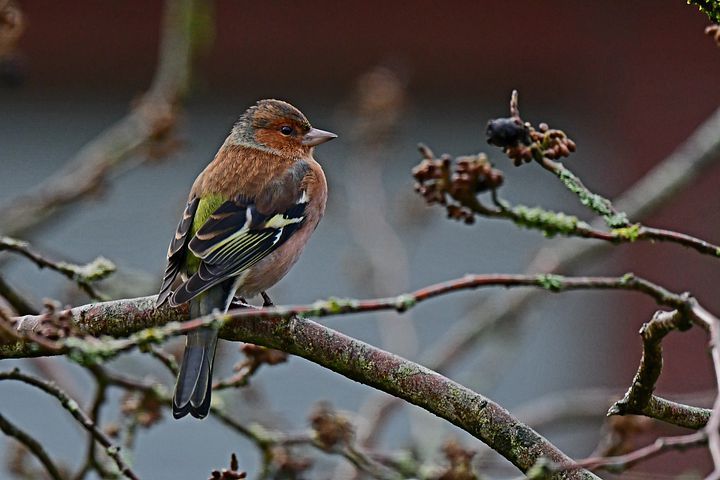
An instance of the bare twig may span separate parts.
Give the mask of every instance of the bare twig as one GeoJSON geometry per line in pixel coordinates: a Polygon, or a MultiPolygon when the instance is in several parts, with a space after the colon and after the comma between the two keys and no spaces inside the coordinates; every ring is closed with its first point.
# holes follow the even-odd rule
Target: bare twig
{"type": "Polygon", "coordinates": [[[92,434],[96,441],[105,448],[107,453],[114,461],[122,475],[132,480],[139,480],[139,478],[126,463],[120,451],[119,447],[115,445],[105,433],[97,427],[95,423],[78,405],[74,400],[69,397],[53,383],[42,380],[30,375],[23,373],[17,368],[13,370],[5,372],[0,372],[0,381],[5,380],[17,380],[38,388],[48,394],[56,398],[64,409],[70,413],[81,425],[85,429],[92,434]]]}
{"type": "Polygon", "coordinates": [[[475,216],[509,220],[519,226],[542,231],[547,236],[559,235],[600,240],[615,244],[639,241],[660,241],[678,244],[716,258],[720,257],[720,246],[686,234],[663,229],[647,227],[638,223],[630,224],[626,215],[616,210],[610,201],[590,191],[576,176],[560,163],[541,156],[538,161],[543,167],[552,172],[572,191],[577,194],[583,204],[602,216],[611,227],[610,231],[600,229],[573,216],[547,210],[540,207],[514,206],[499,197],[497,190],[502,180],[502,173],[492,168],[484,155],[458,157],[454,165],[449,156],[443,155],[439,160],[427,146],[421,144],[420,149],[423,161],[413,169],[417,190],[429,204],[437,203],[444,206],[449,217],[473,224],[475,216]],[[492,193],[493,206],[485,205],[477,195],[485,190],[492,193]]]}
{"type": "Polygon", "coordinates": [[[589,458],[575,462],[573,466],[558,466],[555,470],[560,470],[570,468],[604,469],[615,472],[620,472],[625,470],[640,462],[648,459],[670,450],[683,450],[705,445],[707,442],[707,437],[704,431],[700,431],[689,435],[672,437],[663,437],[659,438],[652,444],[624,455],[608,457],[589,458]]]}
{"type": "Polygon", "coordinates": [[[7,435],[13,438],[28,448],[44,467],[50,477],[54,480],[65,480],[41,444],[30,435],[13,424],[5,417],[0,412],[0,429],[7,435]]]}
{"type": "Polygon", "coordinates": [[[284,352],[277,350],[261,347],[251,344],[245,344],[241,348],[246,358],[234,367],[235,373],[229,377],[220,380],[215,383],[212,388],[216,390],[246,386],[249,382],[250,378],[257,372],[262,365],[276,365],[287,361],[288,355],[284,352]]]}
{"type": "MultiPolygon", "coordinates": [[[[214,416],[229,428],[250,440],[258,447],[264,457],[271,457],[273,448],[277,446],[293,446],[306,445],[311,446],[323,452],[341,456],[355,465],[361,470],[379,479],[395,480],[401,478],[385,466],[373,460],[369,453],[353,445],[328,445],[320,440],[313,432],[309,432],[298,434],[289,434],[281,432],[268,430],[257,424],[246,426],[233,418],[220,405],[212,405],[211,410],[214,416]]],[[[151,393],[163,401],[162,405],[169,409],[171,404],[171,397],[165,393],[164,387],[101,370],[102,377],[107,384],[130,390],[137,390],[151,393]]],[[[177,365],[165,361],[166,352],[158,357],[171,373],[177,374],[177,365]]],[[[153,356],[155,351],[161,351],[153,348],[153,356]]]]}
{"type": "MultiPolygon", "coordinates": [[[[687,313],[689,320],[706,328],[715,318],[687,295],[676,294],[644,279],[629,274],[621,277],[566,277],[555,275],[469,275],[462,278],[426,287],[411,293],[383,299],[361,300],[332,299],[304,305],[251,310],[247,308],[141,331],[126,339],[105,341],[100,345],[73,338],[68,347],[73,355],[86,361],[105,359],[136,346],[161,341],[168,337],[209,325],[221,328],[221,338],[244,341],[302,356],[347,376],[414,403],[448,420],[486,442],[522,469],[531,467],[534,462],[527,461],[528,452],[520,453],[511,439],[509,450],[497,445],[497,435],[509,435],[494,430],[498,424],[507,425],[510,419],[499,420],[506,412],[497,410],[490,401],[421,366],[374,348],[297,316],[323,316],[393,309],[402,312],[425,300],[464,289],[492,286],[516,287],[523,286],[539,287],[554,292],[581,289],[618,289],[636,291],[650,296],[658,303],[687,313]],[[459,404],[448,410],[447,401],[454,397],[459,404]],[[492,426],[486,423],[485,416],[493,417],[492,426]],[[482,405],[477,411],[473,405],[482,405]]],[[[153,308],[150,297],[81,307],[67,313],[82,328],[95,326],[90,311],[106,326],[115,326],[112,316],[119,313],[126,319],[124,314],[140,305],[149,305],[153,311],[139,318],[156,320],[154,315],[167,319],[167,310],[153,308]]],[[[23,317],[17,327],[33,328],[33,317],[23,317]]],[[[134,329],[126,323],[120,329],[126,332],[134,329]]],[[[517,435],[518,431],[516,425],[510,435],[517,435]]],[[[112,329],[101,333],[115,334],[112,329]]]]}
{"type": "Polygon", "coordinates": [[[153,142],[162,140],[170,134],[177,121],[178,109],[188,87],[192,49],[192,40],[195,0],[166,1],[158,65],[150,89],[133,108],[129,114],[101,133],[86,145],[59,171],[26,193],[0,207],[0,232],[9,235],[17,235],[40,225],[50,217],[56,219],[61,211],[100,188],[110,174],[119,166],[153,142]]]}
{"type": "Polygon", "coordinates": [[[30,260],[40,268],[48,268],[61,274],[77,284],[90,298],[95,299],[107,300],[92,287],[92,283],[103,279],[115,272],[116,268],[112,262],[102,256],[85,265],[77,265],[65,262],[59,262],[51,260],[39,253],[33,250],[27,242],[22,241],[7,237],[0,236],[0,252],[5,251],[10,251],[18,254],[30,260]]]}
{"type": "Polygon", "coordinates": [[[648,402],[648,404],[636,413],[674,425],[697,430],[706,426],[712,412],[710,409],[692,406],[687,404],[669,400],[653,395],[648,402]]]}
{"type": "Polygon", "coordinates": [[[710,344],[717,389],[718,393],[713,406],[711,415],[706,426],[703,431],[706,435],[711,456],[713,460],[714,470],[707,478],[707,480],[716,480],[720,479],[720,320],[697,303],[693,301],[691,312],[698,320],[705,323],[710,332],[710,344]]]}
{"type": "MultiPolygon", "coordinates": [[[[143,329],[176,320],[186,320],[187,307],[173,309],[166,307],[154,308],[154,296],[106,302],[77,307],[64,312],[81,332],[95,336],[107,335],[117,337],[132,334],[129,338],[102,342],[72,338],[70,342],[51,344],[51,351],[44,351],[36,346],[13,343],[0,344],[0,358],[18,358],[65,353],[69,351],[89,356],[83,360],[91,363],[114,356],[137,346],[150,345],[161,341],[168,337],[183,334],[202,326],[215,325],[222,328],[221,337],[238,341],[231,333],[239,319],[290,319],[295,316],[316,317],[388,310],[403,312],[428,299],[463,290],[487,287],[534,287],[556,292],[591,289],[636,291],[650,296],[660,305],[678,309],[686,309],[691,299],[687,296],[674,293],[645,279],[629,274],[618,277],[568,277],[547,274],[533,275],[488,274],[484,275],[467,275],[461,278],[428,286],[413,292],[393,297],[363,300],[333,298],[307,305],[279,306],[254,310],[245,308],[232,310],[225,314],[212,315],[141,331],[143,329]]],[[[13,319],[17,333],[32,333],[44,317],[27,315],[13,319]]]]}
{"type": "Polygon", "coordinates": [[[638,370],[630,387],[623,398],[615,403],[608,411],[608,415],[623,415],[633,413],[642,413],[649,403],[657,381],[661,372],[663,363],[661,342],[664,337],[673,330],[689,328],[688,318],[683,311],[676,310],[672,311],[657,311],[650,322],[644,324],[640,331],[643,342],[643,352],[638,370]]]}
{"type": "MultiPolygon", "coordinates": [[[[94,468],[102,478],[110,476],[104,467],[104,466],[97,458],[96,440],[94,435],[91,431],[88,436],[88,440],[86,458],[85,462],[79,472],[75,475],[74,480],[82,480],[94,468]]],[[[95,425],[99,425],[99,420],[100,412],[107,398],[107,390],[108,384],[100,373],[101,367],[87,368],[93,375],[96,385],[96,390],[90,412],[89,417],[95,425]]]]}
{"type": "Polygon", "coordinates": [[[155,345],[151,345],[149,351],[150,354],[157,359],[171,372],[173,376],[177,375],[179,371],[179,366],[175,357],[171,354],[159,347],[155,345]]]}
{"type": "MultiPolygon", "coordinates": [[[[526,405],[518,407],[514,412],[520,420],[535,428],[555,424],[559,421],[586,418],[598,418],[604,416],[621,392],[605,389],[584,389],[550,394],[530,402],[526,405]]],[[[698,394],[691,395],[670,395],[675,401],[652,395],[644,408],[634,413],[666,422],[674,425],[697,430],[702,428],[706,425],[711,413],[711,409],[691,406],[686,404],[698,400],[698,394]]],[[[711,395],[710,391],[702,395],[711,395]]],[[[716,394],[712,393],[713,399],[716,394]]]]}
{"type": "MultiPolygon", "coordinates": [[[[614,203],[616,209],[625,213],[631,218],[642,219],[663,205],[720,159],[720,108],[714,111],[684,142],[621,195],[614,203]]],[[[505,301],[502,307],[494,307],[484,302],[455,324],[448,331],[421,360],[423,364],[441,372],[447,370],[465,353],[472,349],[483,336],[499,324],[512,325],[516,328],[522,325],[523,313],[537,296],[538,292],[529,290],[524,292],[513,292],[505,301]]],[[[569,268],[607,249],[607,243],[583,243],[562,241],[539,250],[525,271],[556,271],[569,268]]],[[[370,445],[377,441],[383,427],[389,424],[388,419],[403,404],[396,398],[386,396],[375,400],[375,410],[369,414],[370,420],[360,434],[361,444],[370,445]]],[[[600,228],[597,221],[590,226],[600,228]]]]}
{"type": "Polygon", "coordinates": [[[6,300],[11,307],[20,315],[30,315],[38,313],[37,309],[32,306],[31,302],[26,299],[5,281],[4,277],[0,276],[0,297],[6,300]]]}
{"type": "Polygon", "coordinates": [[[709,331],[711,351],[718,392],[712,411],[705,427],[697,433],[689,436],[659,439],[655,444],[632,453],[621,461],[609,463],[617,467],[626,468],[636,462],[657,454],[669,448],[682,448],[707,443],[713,460],[714,470],[706,479],[713,480],[720,479],[720,320],[701,306],[693,299],[689,299],[684,309],[673,312],[658,312],[649,323],[645,325],[641,331],[643,338],[643,355],[640,366],[632,385],[622,400],[613,405],[608,414],[623,414],[626,408],[632,411],[642,410],[647,406],[662,366],[662,352],[660,346],[661,339],[673,329],[687,329],[689,320],[709,331]]]}

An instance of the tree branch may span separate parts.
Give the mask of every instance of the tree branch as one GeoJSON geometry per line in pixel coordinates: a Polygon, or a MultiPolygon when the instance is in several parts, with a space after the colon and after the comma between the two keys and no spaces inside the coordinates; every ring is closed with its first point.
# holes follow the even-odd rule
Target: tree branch
{"type": "Polygon", "coordinates": [[[275,320],[290,319],[297,315],[317,317],[387,310],[403,312],[426,300],[458,291],[486,287],[536,287],[556,293],[565,291],[587,289],[635,291],[650,296],[660,305],[683,310],[689,308],[691,297],[671,292],[645,279],[629,274],[618,277],[569,277],[545,274],[532,275],[488,274],[484,275],[472,275],[428,286],[413,292],[392,297],[364,300],[332,298],[307,305],[281,306],[259,309],[240,308],[224,314],[211,315],[187,321],[187,305],[172,309],[166,306],[155,308],[155,296],[119,300],[76,307],[58,314],[75,329],[90,336],[131,337],[127,339],[102,342],[93,340],[87,341],[74,337],[65,342],[52,342],[34,333],[51,314],[21,316],[13,319],[15,335],[29,335],[29,341],[10,340],[0,344],[0,358],[19,358],[70,353],[86,356],[89,363],[110,357],[139,345],[156,343],[170,336],[182,334],[202,326],[215,325],[221,328],[221,338],[244,341],[231,332],[239,319],[275,320]],[[151,328],[177,321],[162,328],[151,328]]]}
{"type": "Polygon", "coordinates": [[[0,381],[7,380],[18,380],[35,387],[56,398],[64,409],[70,413],[95,439],[101,445],[105,448],[107,453],[115,462],[120,472],[126,477],[132,480],[139,480],[139,478],[126,463],[122,455],[118,446],[114,445],[108,436],[101,430],[96,425],[93,421],[78,405],[74,400],[69,397],[60,389],[54,384],[23,373],[18,368],[7,372],[0,372],[0,381]]]}
{"type": "Polygon", "coordinates": [[[0,233],[15,236],[41,224],[50,217],[57,218],[60,212],[99,188],[114,169],[153,142],[161,141],[168,136],[176,124],[178,107],[188,88],[192,50],[192,40],[195,0],[171,0],[166,2],[161,37],[158,65],[150,89],[133,108],[129,114],[108,128],[87,144],[59,171],[19,197],[0,206],[0,233]]]}
{"type": "Polygon", "coordinates": [[[31,303],[30,301],[25,298],[10,285],[6,281],[2,275],[0,275],[0,296],[7,301],[7,302],[18,314],[23,315],[36,314],[37,310],[31,303]]]}
{"type": "MultiPolygon", "coordinates": [[[[132,334],[125,339],[99,341],[92,338],[73,337],[56,342],[57,346],[45,351],[30,341],[0,346],[0,355],[27,356],[66,353],[79,362],[89,364],[105,360],[131,348],[161,342],[169,336],[184,333],[205,326],[219,327],[221,339],[247,342],[301,356],[331,370],[424,408],[476,436],[524,471],[532,467],[539,457],[548,457],[557,465],[570,465],[570,459],[555,460],[565,456],[532,430],[511,417],[508,412],[490,400],[424,367],[341,334],[304,318],[385,310],[404,311],[428,299],[462,290],[493,286],[541,288],[553,292],[583,289],[606,289],[636,291],[651,297],[659,304],[673,308],[681,313],[658,315],[648,328],[652,341],[657,342],[656,333],[697,324],[713,332],[718,320],[704,309],[690,295],[673,293],[645,279],[629,274],[619,277],[567,277],[556,275],[472,275],[433,285],[400,296],[368,300],[330,299],[312,304],[252,310],[245,308],[185,321],[188,309],[154,308],[155,296],[82,306],[62,313],[80,332],[116,336],[132,334]],[[171,320],[180,320],[161,326],[156,326],[171,320]],[[538,442],[541,448],[528,448],[538,442]]],[[[30,331],[43,322],[43,315],[15,318],[15,327],[19,332],[30,331]]],[[[658,344],[647,345],[654,355],[658,344]]]]}
{"type": "Polygon", "coordinates": [[[678,329],[687,329],[689,326],[687,317],[679,310],[669,311],[657,311],[650,322],[644,324],[639,331],[643,341],[643,351],[639,367],[630,387],[623,398],[615,403],[608,411],[608,415],[622,415],[634,413],[638,414],[643,412],[649,402],[662,369],[663,364],[662,349],[661,343],[663,338],[672,331],[678,329]]]}
{"type": "Polygon", "coordinates": [[[77,265],[65,262],[60,262],[51,260],[31,248],[29,243],[8,237],[0,236],[0,252],[5,251],[10,251],[18,254],[28,259],[34,263],[40,268],[48,268],[59,273],[72,281],[92,299],[107,300],[93,289],[92,283],[103,279],[115,272],[116,268],[114,264],[109,260],[103,257],[99,257],[85,265],[77,265]]]}
{"type": "MultiPolygon", "coordinates": [[[[718,108],[695,129],[686,140],[668,156],[656,165],[614,201],[615,209],[626,213],[631,218],[642,219],[658,209],[695,180],[720,159],[720,108],[718,108]]],[[[537,291],[515,291],[505,299],[503,307],[494,308],[485,302],[475,308],[462,320],[450,328],[447,333],[422,358],[422,363],[439,372],[447,370],[498,324],[512,324],[517,329],[522,323],[523,313],[539,295],[537,291]]],[[[561,241],[550,246],[539,249],[526,270],[556,271],[569,269],[607,249],[609,243],[561,241]]],[[[371,445],[378,440],[382,427],[388,424],[388,418],[403,404],[393,397],[376,398],[373,411],[368,413],[370,420],[367,425],[359,434],[362,445],[371,445]]],[[[592,222],[591,227],[599,228],[599,222],[592,222]]]]}
{"type": "Polygon", "coordinates": [[[0,429],[7,435],[14,438],[28,449],[40,462],[44,467],[50,477],[54,480],[65,480],[41,444],[30,435],[14,425],[0,413],[0,429]]]}
{"type": "Polygon", "coordinates": [[[614,472],[621,472],[640,462],[671,450],[678,450],[682,451],[689,448],[693,448],[707,444],[707,434],[703,431],[683,436],[667,437],[662,437],[655,440],[652,444],[624,455],[607,457],[590,458],[578,461],[573,465],[569,467],[558,466],[557,469],[570,468],[578,468],[603,469],[614,472]]]}
{"type": "MultiPolygon", "coordinates": [[[[71,343],[70,349],[97,348],[100,355],[109,355],[146,342],[153,342],[209,324],[221,326],[221,336],[225,339],[248,342],[301,356],[343,375],[402,398],[444,418],[487,443],[524,471],[532,466],[539,456],[546,456],[558,463],[567,463],[569,459],[529,428],[513,419],[503,408],[486,398],[424,367],[346,336],[296,315],[321,316],[392,309],[403,311],[424,300],[463,289],[494,285],[509,286],[533,286],[555,291],[586,288],[635,290],[649,295],[662,304],[678,308],[684,305],[687,299],[635,276],[613,277],[582,277],[574,278],[540,275],[472,275],[460,279],[431,286],[397,297],[361,301],[333,299],[309,305],[252,310],[242,309],[214,317],[206,317],[144,330],[125,340],[105,341],[102,345],[78,339],[71,343]]],[[[171,320],[186,319],[187,310],[153,307],[154,297],[145,298],[102,303],[73,309],[68,314],[81,330],[106,335],[124,334],[171,320]]],[[[18,318],[17,329],[31,328],[41,320],[41,316],[18,318]]],[[[83,353],[83,360],[90,360],[92,351],[83,353]]],[[[18,347],[10,347],[10,351],[19,352],[18,347]]],[[[583,473],[579,478],[592,478],[583,473]]]]}

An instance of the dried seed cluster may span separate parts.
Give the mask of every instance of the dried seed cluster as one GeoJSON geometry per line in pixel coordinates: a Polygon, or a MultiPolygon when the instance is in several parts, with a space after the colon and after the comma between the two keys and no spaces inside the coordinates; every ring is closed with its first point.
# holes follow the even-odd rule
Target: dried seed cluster
{"type": "Polygon", "coordinates": [[[151,427],[162,419],[163,401],[154,394],[151,389],[146,391],[128,391],[123,398],[121,405],[121,411],[123,415],[128,418],[133,418],[136,423],[142,427],[147,428],[151,427]]]}
{"type": "Polygon", "coordinates": [[[348,418],[334,411],[330,405],[324,402],[320,402],[312,412],[309,419],[317,441],[322,448],[327,451],[331,451],[336,445],[347,445],[351,443],[354,437],[354,428],[348,418]]]}
{"type": "Polygon", "coordinates": [[[289,449],[282,446],[276,446],[271,449],[271,468],[275,475],[273,478],[284,479],[297,479],[306,478],[300,475],[305,471],[311,468],[313,464],[311,459],[298,456],[289,449]]]}
{"type": "Polygon", "coordinates": [[[42,313],[42,317],[38,326],[35,330],[37,334],[50,340],[55,341],[66,338],[82,335],[73,322],[69,307],[64,309],[60,303],[56,301],[46,299],[44,305],[44,309],[42,313]]]}
{"type": "Polygon", "coordinates": [[[456,440],[451,439],[444,444],[442,449],[444,454],[450,465],[447,468],[438,478],[438,480],[477,480],[478,478],[474,471],[471,462],[476,453],[475,451],[466,449],[456,440]]]}
{"type": "Polygon", "coordinates": [[[420,193],[428,204],[439,204],[445,206],[449,217],[471,223],[475,220],[472,210],[466,206],[474,201],[477,194],[499,188],[503,182],[503,175],[501,171],[493,168],[486,155],[482,154],[456,157],[454,161],[451,156],[444,154],[438,159],[427,146],[420,145],[419,149],[423,159],[420,164],[415,167],[412,172],[416,181],[415,190],[420,193]]]}
{"type": "Polygon", "coordinates": [[[247,358],[248,359],[241,363],[242,367],[236,366],[236,370],[246,367],[248,362],[253,366],[259,366],[263,364],[271,365],[275,365],[286,362],[289,356],[287,353],[282,351],[268,348],[252,344],[244,344],[241,348],[242,351],[247,358]]]}
{"type": "Polygon", "coordinates": [[[246,472],[239,471],[239,463],[236,454],[232,452],[231,456],[230,467],[229,469],[213,470],[208,480],[237,480],[246,478],[246,472]]]}
{"type": "Polygon", "coordinates": [[[513,162],[516,167],[533,160],[540,161],[544,158],[555,160],[569,155],[576,150],[576,145],[562,130],[552,129],[545,123],[540,123],[536,130],[529,122],[523,122],[519,114],[517,91],[513,91],[510,105],[511,117],[494,119],[489,121],[486,130],[486,135],[488,143],[502,148],[504,152],[513,162]]]}

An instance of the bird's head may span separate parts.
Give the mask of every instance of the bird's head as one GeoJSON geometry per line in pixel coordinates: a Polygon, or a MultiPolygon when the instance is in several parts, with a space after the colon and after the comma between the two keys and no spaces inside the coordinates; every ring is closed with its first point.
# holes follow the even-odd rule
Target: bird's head
{"type": "Polygon", "coordinates": [[[294,158],[304,157],[311,153],[312,148],[338,137],[333,133],[313,128],[307,119],[298,109],[286,102],[273,99],[261,100],[244,112],[234,127],[231,135],[235,136],[239,142],[271,151],[282,156],[294,158]]]}

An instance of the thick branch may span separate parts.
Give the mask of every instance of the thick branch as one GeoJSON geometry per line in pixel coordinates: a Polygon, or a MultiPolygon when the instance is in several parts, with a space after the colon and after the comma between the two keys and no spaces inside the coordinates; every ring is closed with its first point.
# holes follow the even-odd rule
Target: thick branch
{"type": "MultiPolygon", "coordinates": [[[[424,367],[346,336],[311,321],[293,316],[290,312],[301,308],[277,308],[249,313],[246,309],[235,312],[227,318],[244,318],[240,321],[227,322],[220,332],[225,339],[248,342],[285,351],[308,359],[345,376],[404,399],[444,418],[485,442],[525,472],[541,457],[547,457],[558,463],[565,464],[571,460],[531,429],[517,421],[504,409],[490,400],[424,367]]],[[[128,300],[83,307],[70,313],[78,323],[97,331],[96,319],[109,329],[103,333],[118,333],[111,330],[126,331],[131,327],[128,322],[120,323],[112,316],[135,310],[136,314],[129,317],[144,320],[138,327],[155,324],[187,315],[186,311],[151,307],[154,296],[136,300],[150,310],[144,316],[137,314],[138,307],[128,300]]],[[[343,306],[335,301],[304,307],[307,312],[337,313],[345,308],[351,311],[376,310],[382,308],[404,309],[412,305],[408,295],[394,298],[353,303],[343,306]]],[[[415,292],[415,301],[457,289],[457,285],[450,282],[415,292]]],[[[208,319],[201,319],[167,326],[177,333],[203,324],[208,319]]],[[[581,471],[559,473],[557,478],[595,478],[592,474],[581,471]]],[[[489,277],[478,276],[465,278],[466,285],[488,283],[489,277]]],[[[530,284],[530,280],[507,276],[503,281],[530,284]]],[[[40,317],[25,317],[18,327],[27,326],[40,317]]],[[[535,278],[535,284],[541,282],[541,276],[535,278]]]]}
{"type": "MultiPolygon", "coordinates": [[[[230,340],[238,340],[231,333],[235,323],[242,319],[289,319],[297,315],[319,317],[332,315],[391,310],[403,312],[426,300],[458,291],[486,287],[534,287],[556,292],[585,289],[637,291],[653,298],[658,304],[678,309],[687,309],[691,299],[684,295],[679,295],[640,277],[629,274],[618,277],[570,277],[543,274],[533,275],[489,274],[485,275],[467,275],[461,278],[428,286],[410,293],[393,297],[363,300],[333,298],[308,305],[282,306],[252,310],[245,308],[234,310],[222,315],[204,317],[154,330],[149,328],[170,322],[187,320],[187,306],[172,309],[166,306],[156,309],[154,296],[85,305],[62,312],[81,332],[94,336],[125,337],[144,329],[149,329],[129,339],[110,342],[81,344],[82,340],[73,338],[73,345],[58,343],[53,347],[36,345],[29,341],[10,341],[0,345],[0,358],[18,358],[67,353],[73,351],[83,354],[97,354],[107,358],[142,343],[146,344],[163,340],[167,336],[182,334],[201,326],[216,323],[221,326],[221,337],[230,340]]],[[[13,319],[16,332],[32,335],[45,319],[47,315],[29,315],[13,319]]],[[[37,344],[43,338],[34,338],[37,344]]]]}
{"type": "MultiPolygon", "coordinates": [[[[270,321],[259,319],[249,319],[233,324],[225,334],[235,339],[250,342],[301,356],[352,379],[371,386],[408,401],[444,418],[485,442],[523,471],[529,469],[539,457],[543,456],[554,459],[565,456],[536,432],[516,420],[504,409],[490,400],[428,369],[390,353],[381,350],[305,319],[296,317],[283,321],[270,321]]],[[[594,478],[590,473],[574,472],[578,474],[577,478],[594,478]]]]}
{"type": "MultiPolygon", "coordinates": [[[[555,275],[469,275],[462,278],[426,287],[411,293],[389,298],[368,300],[346,300],[332,299],[308,305],[269,308],[260,310],[239,309],[224,315],[210,316],[142,331],[124,340],[97,342],[72,338],[51,353],[67,352],[79,359],[107,358],[137,345],[162,341],[168,336],[186,332],[204,325],[215,325],[221,328],[221,338],[252,343],[298,355],[350,378],[374,387],[422,407],[462,428],[485,442],[524,471],[532,467],[539,457],[547,456],[557,463],[567,465],[569,460],[556,460],[564,455],[526,426],[516,421],[499,405],[424,367],[351,338],[298,316],[323,316],[393,309],[402,312],[425,300],[459,290],[491,286],[535,286],[554,292],[579,289],[617,289],[638,291],[652,297],[657,303],[686,312],[693,306],[700,308],[696,301],[685,295],[678,295],[648,281],[629,274],[621,277],[566,277],[555,275]]],[[[116,301],[81,307],[66,313],[81,329],[95,334],[126,335],[130,332],[171,320],[185,320],[186,310],[154,307],[154,297],[116,301]]],[[[31,330],[42,321],[43,316],[27,316],[16,319],[16,329],[31,330]]],[[[16,354],[28,351],[28,346],[9,345],[8,351],[16,354]]],[[[706,326],[707,319],[692,319],[706,326]]],[[[30,349],[29,354],[43,353],[30,349]]]]}
{"type": "Polygon", "coordinates": [[[635,413],[640,414],[678,426],[697,430],[706,426],[712,412],[710,409],[692,406],[682,403],[672,401],[653,395],[645,407],[635,413]]]}
{"type": "MultiPolygon", "coordinates": [[[[658,209],[710,168],[720,159],[720,108],[714,111],[691,135],[668,156],[649,171],[614,201],[615,209],[626,213],[631,218],[642,219],[658,209]]],[[[538,291],[516,291],[505,300],[502,309],[492,308],[485,301],[448,331],[424,357],[422,363],[440,372],[448,369],[477,344],[478,340],[499,324],[512,324],[517,328],[523,318],[523,313],[537,299],[538,291]]],[[[538,251],[527,270],[557,271],[571,268],[607,249],[608,243],[592,242],[573,242],[569,240],[563,240],[538,251]]],[[[373,420],[360,435],[362,444],[371,445],[379,437],[382,426],[388,424],[387,420],[401,403],[391,396],[375,400],[376,407],[369,415],[373,420]]],[[[594,222],[591,226],[599,228],[598,222],[594,222]]]]}

